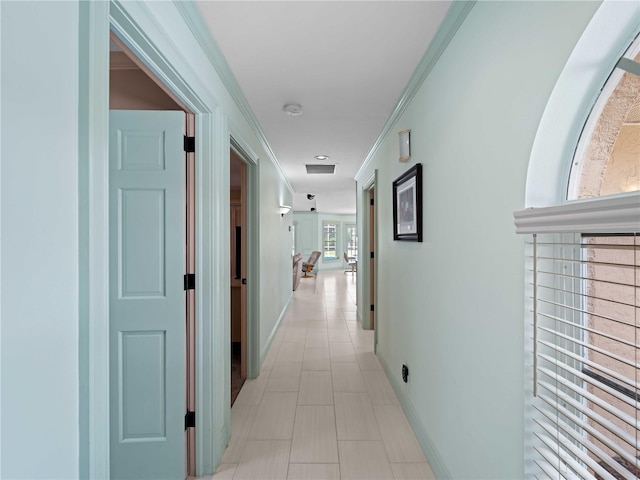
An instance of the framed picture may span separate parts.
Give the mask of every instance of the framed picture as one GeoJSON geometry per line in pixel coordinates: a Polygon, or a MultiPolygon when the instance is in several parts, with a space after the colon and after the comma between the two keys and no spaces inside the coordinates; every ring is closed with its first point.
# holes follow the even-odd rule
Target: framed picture
{"type": "Polygon", "coordinates": [[[394,240],[422,242],[422,165],[418,163],[398,178],[393,183],[393,210],[394,240]]]}

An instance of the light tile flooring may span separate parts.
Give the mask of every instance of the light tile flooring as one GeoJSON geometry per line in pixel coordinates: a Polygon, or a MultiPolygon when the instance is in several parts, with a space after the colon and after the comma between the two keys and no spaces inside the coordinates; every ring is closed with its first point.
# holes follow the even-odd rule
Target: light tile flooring
{"type": "Polygon", "coordinates": [[[258,378],[246,381],[231,411],[231,439],[214,479],[252,480],[316,480],[435,479],[433,474],[381,366],[373,352],[373,331],[361,330],[356,321],[355,276],[342,271],[320,272],[316,278],[302,279],[273,342],[258,378]]]}

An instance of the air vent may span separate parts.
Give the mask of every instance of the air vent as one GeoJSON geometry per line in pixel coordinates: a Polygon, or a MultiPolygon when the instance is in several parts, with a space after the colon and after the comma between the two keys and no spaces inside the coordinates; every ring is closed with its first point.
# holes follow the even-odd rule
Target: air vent
{"type": "Polygon", "coordinates": [[[306,164],[306,169],[308,174],[335,174],[335,164],[306,164]]]}

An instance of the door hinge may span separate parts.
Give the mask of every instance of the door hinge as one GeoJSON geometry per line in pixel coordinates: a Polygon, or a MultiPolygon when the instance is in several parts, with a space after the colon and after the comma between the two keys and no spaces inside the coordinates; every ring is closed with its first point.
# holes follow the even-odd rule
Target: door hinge
{"type": "Polygon", "coordinates": [[[374,305],[372,305],[374,304],[370,305],[370,311],[372,311],[373,313],[374,309],[374,305]]]}
{"type": "Polygon", "coordinates": [[[370,252],[370,258],[373,259],[374,259],[374,252],[372,252],[374,251],[370,252]]]}
{"type": "Polygon", "coordinates": [[[195,286],[196,282],[195,274],[185,274],[184,277],[184,290],[195,290],[195,286]]]}
{"type": "Polygon", "coordinates": [[[247,285],[247,280],[248,279],[244,278],[241,280],[241,284],[243,285],[247,285]]]}
{"type": "Polygon", "coordinates": [[[195,137],[185,136],[184,137],[184,151],[188,153],[194,153],[195,151],[195,137]]]}
{"type": "Polygon", "coordinates": [[[188,411],[185,415],[185,430],[189,428],[195,428],[196,426],[196,413],[193,411],[188,411]]]}
{"type": "Polygon", "coordinates": [[[370,205],[373,206],[374,206],[374,200],[372,197],[370,200],[370,205]]]}

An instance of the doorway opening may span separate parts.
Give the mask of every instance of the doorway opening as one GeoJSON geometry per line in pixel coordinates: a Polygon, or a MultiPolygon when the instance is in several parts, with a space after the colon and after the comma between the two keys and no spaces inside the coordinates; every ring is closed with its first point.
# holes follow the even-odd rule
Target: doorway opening
{"type": "MultiPolygon", "coordinates": [[[[170,332],[157,328],[154,333],[162,341],[156,353],[163,356],[165,365],[160,369],[167,375],[158,385],[165,392],[157,404],[166,409],[169,404],[168,394],[180,397],[178,401],[184,416],[184,426],[179,413],[171,428],[168,419],[175,414],[160,409],[157,416],[161,431],[154,433],[142,432],[136,442],[128,442],[130,447],[142,445],[147,437],[151,443],[159,444],[153,436],[175,437],[179,448],[171,449],[171,462],[177,472],[182,470],[185,477],[196,474],[195,424],[191,420],[195,419],[196,378],[195,373],[195,301],[195,150],[188,139],[195,135],[195,115],[173,95],[133,53],[112,33],[110,44],[110,76],[109,107],[111,112],[149,112],[149,119],[167,113],[182,113],[182,127],[173,140],[180,144],[180,158],[169,157],[161,158],[156,166],[131,163],[131,170],[137,170],[142,181],[155,170],[167,171],[168,162],[177,163],[172,184],[177,184],[177,195],[173,196],[163,187],[138,184],[120,189],[134,191],[159,192],[159,221],[164,237],[159,240],[158,259],[159,275],[165,284],[159,291],[159,297],[169,298],[167,273],[171,273],[171,280],[184,277],[184,294],[177,293],[175,302],[183,318],[171,318],[169,322],[182,326],[175,332],[176,340],[169,339],[170,332]],[[175,234],[179,240],[171,250],[167,238],[175,234]],[[170,341],[175,343],[176,356],[172,358],[168,346],[170,341]],[[165,371],[176,368],[177,374],[170,377],[165,371]],[[175,262],[177,271],[170,271],[168,265],[175,262]],[[167,212],[172,209],[178,214],[170,218],[167,212]]],[[[132,364],[130,373],[122,370],[127,366],[121,357],[123,330],[136,327],[126,325],[112,328],[118,320],[112,317],[110,321],[110,353],[112,369],[117,366],[120,374],[111,376],[111,421],[117,418],[120,425],[111,427],[111,471],[115,478],[119,475],[142,475],[155,460],[135,452],[121,456],[116,452],[128,450],[126,440],[116,433],[126,423],[122,419],[126,409],[126,401],[136,404],[132,391],[123,380],[126,376],[144,378],[147,372],[143,371],[144,359],[132,364]],[[133,457],[134,461],[122,460],[133,457]]],[[[118,150],[143,153],[158,146],[159,151],[164,152],[169,133],[159,129],[158,142],[141,143],[153,134],[146,126],[133,123],[125,140],[122,131],[118,131],[118,150]]],[[[122,257],[123,250],[122,231],[116,235],[113,231],[115,224],[110,223],[110,239],[112,256],[122,257]]],[[[139,381],[136,385],[138,398],[151,395],[152,388],[144,389],[139,381]]],[[[111,262],[110,277],[122,277],[122,272],[111,262]]],[[[131,200],[131,211],[142,209],[131,200]]],[[[112,290],[110,303],[119,295],[112,290]]],[[[135,238],[126,238],[131,245],[135,242],[135,238]]],[[[116,203],[121,201],[114,197],[110,202],[116,203]]],[[[141,245],[140,250],[144,251],[146,245],[141,245]]],[[[142,310],[138,315],[145,316],[142,310]]]]}
{"type": "Polygon", "coordinates": [[[363,330],[374,330],[374,354],[377,348],[378,334],[377,297],[377,280],[376,276],[377,254],[376,250],[377,240],[376,202],[377,180],[377,170],[363,183],[359,194],[362,206],[360,210],[362,221],[361,225],[360,252],[362,258],[359,262],[358,268],[363,274],[358,276],[358,291],[360,296],[358,303],[359,318],[363,330]]]}
{"type": "Polygon", "coordinates": [[[370,298],[369,329],[374,330],[375,328],[375,312],[376,292],[375,269],[375,187],[372,187],[369,191],[369,233],[369,292],[370,298]]]}
{"type": "Polygon", "coordinates": [[[231,404],[232,406],[247,376],[247,287],[246,283],[247,271],[247,165],[239,154],[231,147],[230,154],[230,265],[230,293],[231,303],[230,307],[231,365],[231,404]]]}

